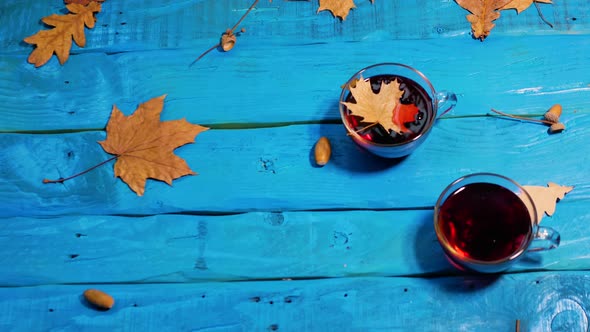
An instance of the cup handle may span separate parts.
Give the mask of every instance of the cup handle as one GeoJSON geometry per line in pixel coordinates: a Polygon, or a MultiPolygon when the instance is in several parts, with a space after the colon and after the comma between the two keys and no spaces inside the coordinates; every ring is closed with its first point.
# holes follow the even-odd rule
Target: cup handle
{"type": "Polygon", "coordinates": [[[560,234],[552,228],[540,226],[538,225],[532,242],[531,247],[529,247],[528,251],[540,251],[553,249],[558,247],[560,243],[560,234]]]}
{"type": "Polygon", "coordinates": [[[453,109],[457,102],[457,98],[454,92],[444,90],[436,93],[437,105],[437,109],[439,110],[444,109],[444,111],[442,111],[438,117],[440,117],[447,113],[453,109]]]}

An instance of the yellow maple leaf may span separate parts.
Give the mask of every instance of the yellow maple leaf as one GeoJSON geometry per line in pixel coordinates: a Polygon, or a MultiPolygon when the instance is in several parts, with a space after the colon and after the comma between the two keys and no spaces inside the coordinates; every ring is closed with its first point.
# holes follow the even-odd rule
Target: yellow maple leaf
{"type": "Polygon", "coordinates": [[[471,24],[474,38],[482,40],[482,41],[488,36],[495,25],[493,22],[500,17],[500,13],[498,10],[510,3],[513,0],[455,0],[461,7],[472,13],[466,16],[466,18],[471,24]]]}
{"type": "Polygon", "coordinates": [[[318,12],[325,10],[329,10],[335,17],[339,17],[343,20],[345,20],[351,9],[356,8],[353,0],[319,0],[319,7],[317,11],[318,12]]]}
{"type": "Polygon", "coordinates": [[[161,122],[160,117],[165,97],[165,95],[150,100],[140,105],[132,115],[126,116],[114,105],[111,116],[106,128],[107,138],[99,143],[107,153],[117,156],[114,168],[116,176],[121,178],[134,191],[140,196],[144,193],[146,180],[149,178],[163,181],[171,185],[173,180],[182,176],[195,174],[183,159],[174,154],[174,149],[183,145],[194,142],[196,136],[209,128],[189,123],[185,119],[161,122]]]}
{"type": "Polygon", "coordinates": [[[531,5],[535,2],[542,3],[552,3],[552,0],[513,0],[499,9],[502,10],[514,9],[519,13],[520,13],[525,10],[531,5]]]}
{"type": "Polygon", "coordinates": [[[556,208],[556,201],[563,199],[565,195],[575,188],[572,186],[562,186],[551,182],[546,186],[522,186],[531,197],[536,207],[538,221],[540,221],[545,214],[552,216],[556,208]]]}
{"type": "Polygon", "coordinates": [[[86,6],[75,3],[68,4],[66,7],[72,13],[64,15],[53,14],[42,19],[44,23],[55,28],[48,30],[44,30],[40,31],[35,34],[24,39],[26,43],[32,44],[37,46],[32,52],[28,58],[28,62],[33,64],[37,67],[44,65],[51,57],[55,52],[61,65],[69,58],[69,53],[71,48],[72,38],[79,47],[84,47],[86,42],[84,31],[85,25],[89,28],[93,28],[95,24],[94,13],[101,11],[101,5],[93,0],[86,6]]]}
{"type": "Polygon", "coordinates": [[[393,114],[398,105],[400,99],[403,95],[404,91],[400,89],[400,85],[397,79],[389,83],[381,82],[381,86],[378,93],[374,93],[372,87],[370,80],[361,77],[354,86],[349,86],[350,91],[356,102],[342,102],[348,109],[352,115],[358,116],[363,118],[363,122],[374,123],[378,123],[383,126],[386,131],[390,130],[401,134],[403,131],[400,125],[394,122],[393,114]]]}

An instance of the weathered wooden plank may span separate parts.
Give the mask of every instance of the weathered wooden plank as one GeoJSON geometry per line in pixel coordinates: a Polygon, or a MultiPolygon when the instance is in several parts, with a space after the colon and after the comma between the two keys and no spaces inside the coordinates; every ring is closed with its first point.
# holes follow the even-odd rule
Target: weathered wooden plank
{"type": "Polygon", "coordinates": [[[262,123],[283,123],[307,121],[339,121],[338,101],[342,84],[357,70],[371,64],[389,61],[407,63],[424,72],[437,89],[447,89],[458,93],[459,102],[453,114],[460,115],[485,114],[491,107],[517,113],[540,114],[555,103],[563,103],[566,113],[590,110],[590,90],[588,78],[590,71],[590,39],[583,36],[540,36],[527,38],[497,38],[480,44],[463,37],[433,40],[410,40],[391,42],[372,41],[301,45],[296,46],[261,43],[254,45],[240,45],[228,53],[212,53],[189,69],[188,65],[195,57],[194,51],[187,49],[124,53],[109,55],[102,53],[86,53],[72,56],[63,68],[55,61],[37,70],[26,62],[26,54],[0,57],[0,131],[36,131],[104,128],[114,103],[128,114],[140,103],[163,94],[168,94],[163,118],[170,119],[186,117],[191,122],[205,124],[223,124],[254,125],[262,123]]]}
{"type": "Polygon", "coordinates": [[[469,173],[486,171],[504,174],[524,184],[542,185],[550,181],[578,187],[571,195],[571,200],[588,199],[590,165],[586,149],[590,128],[590,115],[582,113],[563,117],[568,129],[560,134],[548,135],[546,126],[488,117],[439,120],[427,142],[408,158],[398,161],[377,158],[359,149],[345,134],[341,125],[304,125],[248,130],[210,130],[198,136],[196,144],[180,148],[176,151],[200,175],[184,177],[174,181],[173,186],[157,181],[148,180],[145,196],[138,197],[121,181],[113,177],[112,163],[62,184],[42,184],[42,178],[55,179],[72,175],[103,161],[109,157],[96,142],[105,138],[105,132],[89,132],[53,135],[0,134],[0,191],[3,196],[0,212],[1,216],[19,216],[80,214],[149,214],[173,212],[220,212],[306,210],[315,209],[383,209],[433,206],[440,192],[453,180],[469,173]],[[313,145],[321,135],[332,140],[333,159],[323,168],[314,167],[312,156],[313,145]]]}
{"type": "MultiPolygon", "coordinates": [[[[356,1],[357,6],[343,23],[326,11],[316,14],[319,1],[268,1],[262,0],[242,25],[248,29],[242,38],[243,43],[271,41],[305,43],[332,40],[356,41],[370,39],[378,40],[432,38],[469,34],[470,26],[464,16],[469,13],[452,1],[443,0],[431,1],[416,0],[379,1],[372,4],[368,1],[356,1]]],[[[103,4],[103,11],[97,15],[97,26],[92,30],[87,30],[87,49],[105,50],[111,52],[200,46],[203,40],[211,45],[215,44],[221,33],[235,24],[252,2],[251,0],[184,1],[166,0],[148,0],[137,6],[129,2],[108,1],[103,4]]],[[[543,12],[553,24],[553,29],[542,22],[534,7],[518,15],[513,11],[504,11],[490,38],[503,35],[558,34],[578,34],[590,32],[590,23],[586,18],[586,0],[568,0],[542,6],[543,12]]],[[[42,2],[25,0],[17,2],[3,2],[0,6],[4,24],[0,28],[0,45],[4,52],[30,52],[31,46],[21,43],[22,39],[43,28],[40,19],[53,13],[65,11],[62,1],[42,2]]]]}
{"type": "MultiPolygon", "coordinates": [[[[285,279],[355,276],[408,276],[452,274],[458,273],[445,259],[433,230],[433,210],[407,211],[287,212],[250,213],[226,216],[159,215],[148,217],[84,216],[64,216],[48,219],[18,217],[0,219],[0,246],[3,252],[0,267],[0,287],[50,284],[93,283],[182,282],[232,280],[285,279]]],[[[549,252],[530,254],[512,268],[512,272],[535,270],[590,270],[590,259],[587,254],[590,250],[590,230],[587,226],[590,219],[586,201],[571,202],[565,201],[560,203],[554,216],[545,218],[542,223],[559,231],[562,238],[561,247],[549,252]]]]}
{"type": "Polygon", "coordinates": [[[164,284],[90,285],[49,286],[0,289],[0,308],[4,314],[0,318],[0,325],[4,331],[28,331],[49,330],[72,331],[102,330],[117,331],[349,331],[385,331],[400,330],[423,331],[514,331],[517,318],[521,323],[521,331],[586,331],[588,327],[588,308],[590,304],[590,277],[582,272],[540,273],[503,275],[497,278],[473,276],[433,279],[409,278],[350,278],[315,280],[232,283],[164,284]],[[87,287],[99,287],[114,295],[116,305],[109,312],[100,312],[89,307],[80,296],[87,287]]]}

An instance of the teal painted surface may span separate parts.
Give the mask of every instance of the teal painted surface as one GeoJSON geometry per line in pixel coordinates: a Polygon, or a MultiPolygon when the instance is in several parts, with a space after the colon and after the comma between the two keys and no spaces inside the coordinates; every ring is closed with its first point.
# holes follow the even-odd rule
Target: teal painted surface
{"type": "Polygon", "coordinates": [[[455,179],[469,173],[486,171],[500,173],[528,185],[544,185],[549,181],[577,187],[567,200],[584,200],[588,198],[590,166],[587,154],[580,154],[590,135],[590,118],[587,113],[562,116],[568,128],[563,134],[547,135],[547,126],[489,117],[440,120],[424,145],[406,159],[396,162],[376,158],[359,149],[345,134],[342,125],[300,125],[261,129],[235,130],[210,130],[197,136],[197,143],[176,150],[198,174],[175,180],[172,186],[151,179],[147,183],[145,196],[138,197],[122,182],[114,177],[112,163],[63,184],[42,184],[43,177],[55,179],[77,173],[108,158],[97,141],[104,139],[104,132],[42,135],[3,134],[0,143],[0,172],[5,180],[0,187],[5,196],[0,214],[4,216],[36,216],[70,214],[122,214],[141,215],[168,212],[185,212],[190,213],[330,209],[380,209],[432,207],[441,191],[455,179]],[[315,167],[312,158],[313,145],[321,135],[332,140],[333,154],[331,162],[323,168],[315,167]]]}
{"type": "MultiPolygon", "coordinates": [[[[451,275],[458,274],[444,258],[433,229],[433,210],[411,211],[296,212],[264,212],[222,216],[161,215],[135,218],[108,216],[67,216],[45,219],[20,217],[4,219],[0,234],[0,246],[3,252],[2,265],[9,268],[0,277],[0,286],[29,286],[49,284],[100,283],[186,282],[234,280],[281,279],[287,278],[298,279],[325,277],[451,275]]],[[[590,231],[587,226],[590,221],[590,213],[585,202],[561,202],[554,217],[544,217],[542,224],[558,230],[562,237],[561,247],[548,252],[527,254],[510,272],[542,270],[590,270],[590,231]]]]}
{"type": "Polygon", "coordinates": [[[254,126],[261,123],[289,123],[303,121],[340,121],[338,102],[342,85],[358,70],[372,64],[382,62],[399,62],[408,64],[422,71],[437,89],[455,91],[459,100],[454,115],[485,115],[491,108],[521,114],[541,114],[557,101],[563,105],[566,114],[587,113],[590,106],[590,38],[577,36],[528,37],[524,39],[503,37],[491,38],[480,44],[466,36],[429,40],[365,41],[358,43],[334,42],[301,46],[262,42],[252,45],[238,45],[229,53],[213,52],[192,67],[188,67],[197,55],[195,51],[209,48],[208,41],[195,49],[183,49],[128,52],[111,55],[93,52],[72,56],[62,68],[55,58],[42,68],[36,69],[25,61],[27,53],[0,58],[0,67],[5,72],[0,82],[0,131],[40,131],[45,130],[100,129],[105,127],[114,104],[129,114],[141,103],[167,93],[163,119],[187,118],[191,122],[208,125],[254,126]],[[26,92],[30,99],[10,92],[15,90],[26,92]]]}
{"type": "Polygon", "coordinates": [[[317,1],[262,1],[243,23],[246,30],[230,53],[212,52],[192,67],[187,66],[245,12],[251,0],[151,0],[138,3],[106,0],[94,30],[86,30],[87,48],[74,47],[67,63],[60,67],[55,58],[39,69],[25,62],[32,48],[21,40],[42,28],[40,18],[65,9],[61,1],[0,2],[0,204],[0,331],[513,331],[515,319],[520,319],[522,331],[588,331],[589,245],[590,38],[589,4],[586,0],[560,1],[540,7],[555,28],[543,24],[533,7],[523,13],[504,12],[491,36],[483,43],[471,39],[465,11],[451,1],[356,1],[357,6],[343,23],[327,12],[316,13],[317,1]],[[499,278],[466,274],[456,270],[445,261],[432,229],[432,207],[443,188],[461,175],[483,171],[502,173],[526,185],[543,185],[550,181],[577,187],[557,205],[556,215],[541,222],[560,231],[562,238],[560,249],[529,255],[499,278]],[[459,100],[455,110],[437,122],[427,142],[408,158],[394,163],[361,152],[344,133],[337,108],[341,85],[359,68],[383,61],[402,62],[421,69],[438,89],[454,90],[459,100]],[[151,179],[142,198],[113,176],[112,163],[63,184],[43,185],[42,179],[72,175],[110,157],[99,146],[113,103],[129,115],[143,101],[167,93],[163,120],[184,118],[213,128],[176,152],[200,175],[175,180],[172,187],[151,179]],[[548,136],[547,127],[486,116],[491,108],[538,117],[555,102],[563,104],[566,132],[548,136]],[[110,312],[95,311],[80,298],[84,288],[102,288],[115,296],[117,304],[110,312]],[[312,146],[321,135],[332,140],[333,158],[324,168],[313,167],[312,146]]]}
{"type": "Polygon", "coordinates": [[[508,274],[494,280],[488,277],[420,278],[350,278],[297,281],[277,281],[233,283],[89,285],[65,285],[0,289],[0,309],[5,313],[0,319],[0,324],[3,328],[23,331],[42,330],[49,326],[61,331],[341,331],[514,331],[516,319],[521,320],[521,331],[584,331],[588,329],[589,278],[585,273],[566,272],[560,274],[546,273],[508,274]],[[116,297],[115,306],[108,312],[98,312],[88,307],[79,295],[88,287],[100,287],[116,297]],[[20,319],[25,312],[36,319],[20,319]]]}

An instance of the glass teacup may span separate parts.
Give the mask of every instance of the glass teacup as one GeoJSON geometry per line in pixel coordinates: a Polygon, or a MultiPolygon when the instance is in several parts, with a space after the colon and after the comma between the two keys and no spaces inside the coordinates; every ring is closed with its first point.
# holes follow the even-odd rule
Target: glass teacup
{"type": "Polygon", "coordinates": [[[409,66],[397,63],[380,63],[362,69],[353,75],[342,88],[339,105],[342,121],[348,133],[356,143],[373,154],[387,158],[397,158],[405,156],[413,152],[427,137],[436,119],[439,112],[446,113],[455,106],[457,99],[455,93],[444,91],[437,92],[424,74],[409,66]],[[368,121],[369,117],[355,113],[355,104],[363,103],[363,95],[357,85],[361,81],[370,83],[373,94],[379,94],[385,85],[395,84],[395,88],[388,87],[388,91],[394,91],[394,102],[389,101],[383,108],[386,114],[392,106],[391,115],[394,125],[388,126],[382,124],[389,121],[388,114],[382,122],[368,121]]]}
{"type": "Polygon", "coordinates": [[[500,272],[508,268],[522,257],[528,251],[536,251],[552,249],[559,246],[560,236],[558,232],[548,227],[539,226],[535,204],[531,197],[521,185],[506,177],[491,173],[476,173],[459,178],[448,186],[441,194],[435,206],[434,219],[434,227],[438,240],[451,263],[460,269],[488,273],[500,272]]]}

